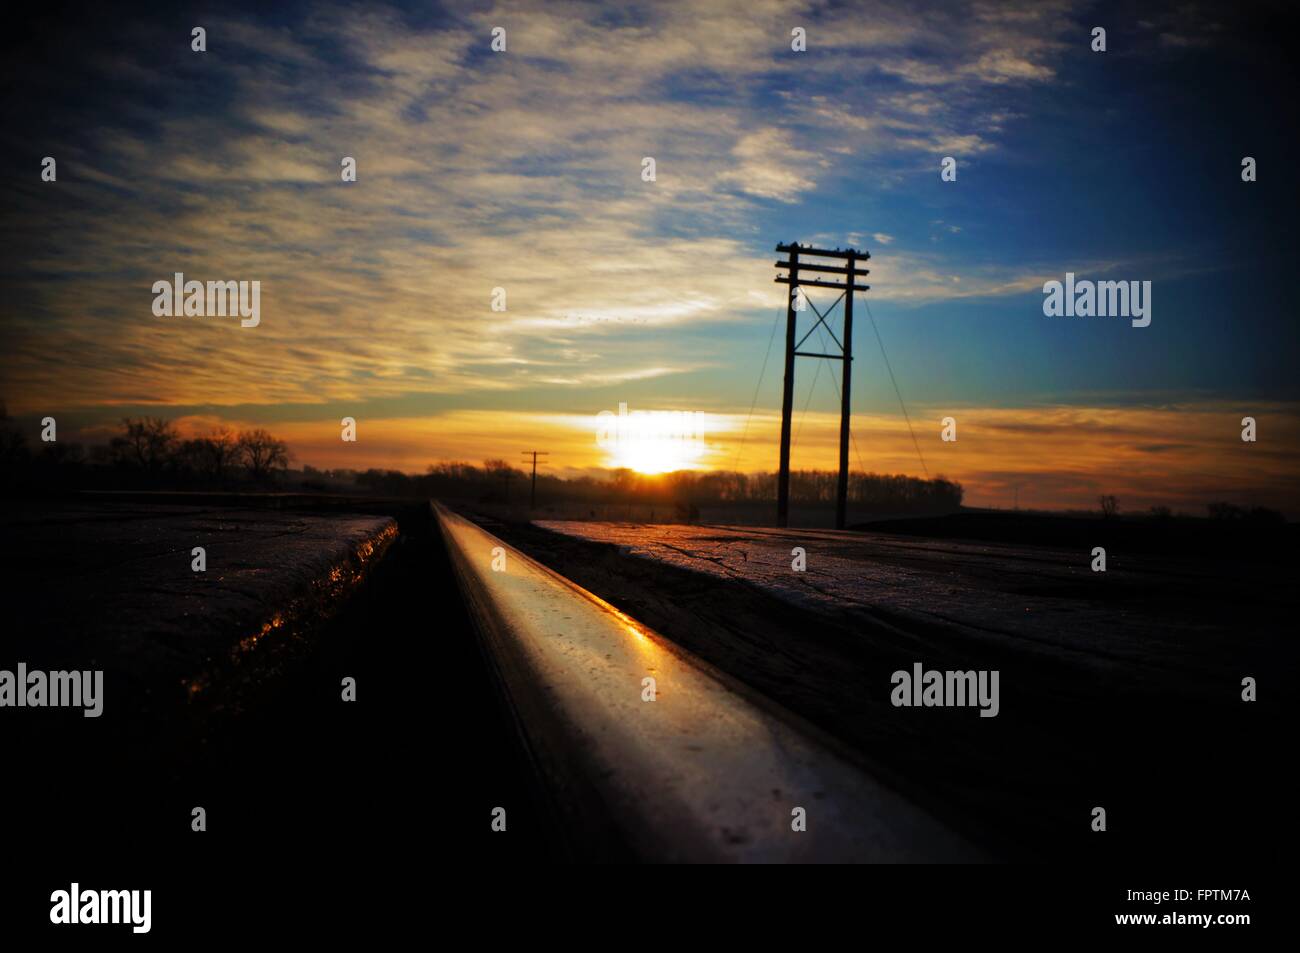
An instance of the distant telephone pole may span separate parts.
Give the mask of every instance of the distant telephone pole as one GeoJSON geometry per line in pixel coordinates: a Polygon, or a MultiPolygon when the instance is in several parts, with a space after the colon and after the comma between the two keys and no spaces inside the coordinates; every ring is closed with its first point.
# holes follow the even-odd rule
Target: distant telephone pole
{"type": "Polygon", "coordinates": [[[532,462],[532,476],[530,500],[530,509],[534,509],[536,504],[536,477],[538,456],[546,457],[549,453],[545,451],[532,450],[523,452],[524,457],[528,458],[531,454],[532,462]]]}

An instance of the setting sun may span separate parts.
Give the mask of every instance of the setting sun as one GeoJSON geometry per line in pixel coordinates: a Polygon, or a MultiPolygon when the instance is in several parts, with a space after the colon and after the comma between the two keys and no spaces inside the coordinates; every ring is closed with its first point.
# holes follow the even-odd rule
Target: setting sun
{"type": "Polygon", "coordinates": [[[653,475],[681,470],[698,469],[704,466],[703,459],[707,450],[706,444],[701,440],[667,439],[646,438],[622,441],[611,448],[606,461],[607,466],[613,468],[627,468],[643,474],[653,475]]]}
{"type": "Polygon", "coordinates": [[[596,444],[605,450],[605,465],[612,468],[626,468],[645,474],[656,474],[703,467],[708,448],[704,439],[709,415],[698,412],[628,410],[627,403],[620,403],[618,414],[605,410],[596,416],[596,444]]]}

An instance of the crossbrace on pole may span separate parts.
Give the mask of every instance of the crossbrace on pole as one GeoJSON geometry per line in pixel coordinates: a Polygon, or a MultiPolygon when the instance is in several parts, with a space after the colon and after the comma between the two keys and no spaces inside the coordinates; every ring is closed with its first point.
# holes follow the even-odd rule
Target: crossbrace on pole
{"type": "Polygon", "coordinates": [[[857,277],[869,274],[869,270],[857,268],[857,263],[871,258],[868,252],[855,249],[820,249],[795,243],[780,243],[775,251],[789,255],[787,260],[777,260],[776,268],[788,270],[788,274],[778,274],[774,281],[790,286],[790,294],[787,304],[787,323],[777,510],[778,526],[788,526],[789,502],[791,425],[793,406],[795,357],[808,357],[842,361],[840,448],[835,527],[841,529],[845,527],[849,470],[850,408],[853,303],[855,291],[869,291],[869,286],[857,283],[857,277]],[[797,310],[795,303],[803,287],[818,287],[838,290],[842,293],[823,313],[803,296],[819,319],[797,343],[797,310]],[[800,351],[800,347],[818,327],[825,327],[840,350],[839,355],[800,351]],[[844,341],[837,339],[825,318],[841,300],[844,306],[844,341]],[[800,272],[844,278],[842,282],[819,277],[801,278],[800,272]]]}

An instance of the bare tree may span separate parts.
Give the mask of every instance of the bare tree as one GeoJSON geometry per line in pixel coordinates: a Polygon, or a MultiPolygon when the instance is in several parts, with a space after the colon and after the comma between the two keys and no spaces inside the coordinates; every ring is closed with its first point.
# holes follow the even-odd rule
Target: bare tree
{"type": "Polygon", "coordinates": [[[286,443],[276,438],[264,429],[260,428],[240,433],[236,445],[237,456],[247,468],[255,481],[263,481],[276,469],[285,469],[289,461],[289,451],[286,443]]]}
{"type": "Polygon", "coordinates": [[[1102,514],[1104,518],[1109,519],[1115,517],[1119,511],[1119,506],[1117,498],[1113,495],[1100,495],[1099,500],[1102,514]]]}
{"type": "Polygon", "coordinates": [[[146,470],[156,471],[161,469],[177,445],[177,435],[172,423],[162,418],[144,417],[139,419],[123,418],[124,433],[113,438],[111,445],[115,458],[120,461],[136,465],[146,470]]]}
{"type": "Polygon", "coordinates": [[[238,461],[239,451],[235,434],[227,428],[221,427],[210,432],[207,436],[188,440],[181,444],[177,453],[178,459],[187,467],[211,480],[219,482],[225,478],[230,468],[238,461]]]}
{"type": "Polygon", "coordinates": [[[237,460],[238,450],[236,435],[228,428],[220,427],[210,432],[203,442],[206,470],[210,476],[218,480],[224,479],[228,468],[237,460]]]}

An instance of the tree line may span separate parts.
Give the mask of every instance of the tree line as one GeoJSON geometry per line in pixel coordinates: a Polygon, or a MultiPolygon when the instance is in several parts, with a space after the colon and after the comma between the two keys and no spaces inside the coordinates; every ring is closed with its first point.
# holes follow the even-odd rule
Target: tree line
{"type": "MultiPolygon", "coordinates": [[[[777,474],[724,471],[680,471],[653,476],[626,469],[616,469],[599,478],[594,476],[561,477],[538,473],[537,502],[644,503],[703,505],[733,503],[773,503],[777,496],[777,474]]],[[[357,483],[369,491],[394,496],[424,496],[490,502],[528,499],[530,474],[502,460],[487,460],[481,467],[463,462],[434,464],[422,475],[409,475],[400,471],[373,469],[357,474],[357,483]]],[[[848,488],[849,503],[896,513],[941,513],[960,509],[964,490],[959,483],[942,478],[929,479],[851,471],[848,488]]],[[[833,471],[802,470],[791,472],[790,499],[797,504],[834,504],[838,475],[833,471]]]]}
{"type": "MultiPolygon", "coordinates": [[[[29,440],[0,407],[0,485],[33,489],[222,489],[283,487],[318,492],[348,492],[350,488],[373,495],[456,499],[488,503],[527,500],[531,475],[503,460],[487,460],[480,467],[466,462],[434,463],[422,474],[408,474],[397,470],[323,471],[306,465],[297,481],[284,479],[292,456],[286,443],[261,427],[240,431],[218,426],[201,436],[182,438],[173,422],[159,417],[125,417],[107,443],[85,447],[74,442],[29,440]]],[[[621,468],[599,474],[563,478],[552,474],[538,473],[538,503],[643,503],[690,508],[704,505],[775,502],[777,491],[777,474],[761,473],[680,471],[656,476],[621,468]]],[[[944,513],[960,509],[963,493],[961,485],[950,480],[856,472],[850,474],[848,492],[850,504],[897,513],[944,513]]],[[[803,505],[834,504],[837,484],[836,472],[802,469],[791,473],[791,501],[803,505]]]]}
{"type": "Polygon", "coordinates": [[[292,459],[287,444],[262,427],[239,431],[220,426],[199,437],[182,438],[172,421],[156,417],[122,418],[119,430],[106,443],[89,446],[67,441],[29,441],[0,406],[0,477],[5,485],[53,489],[74,486],[94,488],[223,488],[251,484],[261,487],[273,484],[292,459]]]}

